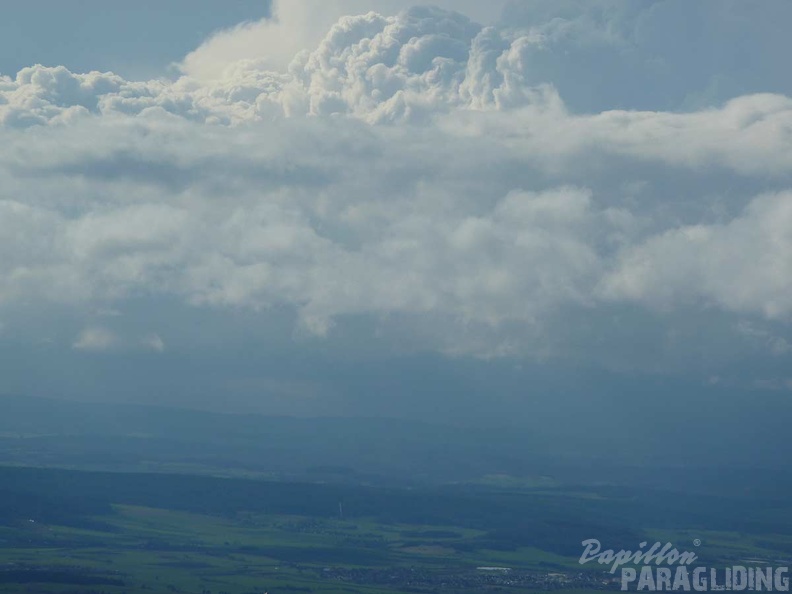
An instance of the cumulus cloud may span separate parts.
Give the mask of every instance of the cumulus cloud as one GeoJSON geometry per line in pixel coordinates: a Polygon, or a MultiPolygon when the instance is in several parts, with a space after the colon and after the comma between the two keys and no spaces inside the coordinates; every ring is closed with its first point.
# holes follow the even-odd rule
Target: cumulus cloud
{"type": "MultiPolygon", "coordinates": [[[[578,339],[565,324],[623,307],[675,316],[714,308],[728,318],[752,317],[783,325],[792,311],[791,169],[792,165],[792,99],[781,93],[751,93],[702,108],[668,111],[623,108],[584,113],[571,109],[565,87],[541,61],[583,47],[627,48],[640,23],[653,23],[659,8],[616,10],[609,2],[579,18],[566,2],[544,16],[507,7],[507,20],[482,23],[472,3],[467,14],[436,7],[409,7],[394,1],[358,15],[354,3],[279,3],[276,17],[216,34],[183,61],[178,80],[128,81],[109,73],[76,74],[62,67],[33,66],[0,81],[0,122],[5,141],[0,149],[0,307],[9,310],[31,302],[94,310],[122,309],[125,301],[138,298],[174,300],[193,312],[203,308],[261,310],[283,307],[296,311],[302,333],[331,336],[335,325],[355,316],[392,320],[442,352],[490,356],[558,352],[547,345],[561,335],[570,344],[578,339]]],[[[120,343],[109,331],[91,326],[74,341],[74,349],[101,350],[120,343]]],[[[138,346],[162,352],[165,343],[156,333],[137,341],[138,346]]],[[[781,331],[770,346],[779,357],[789,352],[781,331]]],[[[650,55],[644,48],[626,58],[639,65],[650,55]]]]}
{"type": "Polygon", "coordinates": [[[90,327],[83,330],[72,345],[73,348],[79,350],[100,352],[109,350],[117,346],[118,340],[115,334],[106,328],[100,327],[90,327]]]}
{"type": "Polygon", "coordinates": [[[144,348],[159,353],[165,352],[165,344],[161,337],[155,333],[154,333],[147,336],[141,341],[144,348]]]}
{"type": "Polygon", "coordinates": [[[752,200],[741,215],[724,224],[683,226],[649,237],[640,244],[625,250],[616,267],[603,281],[602,292],[610,298],[625,298],[668,306],[680,301],[699,300],[731,311],[747,313],[760,312],[769,318],[788,318],[792,311],[792,237],[789,231],[792,220],[792,191],[756,197],[752,200]]]}

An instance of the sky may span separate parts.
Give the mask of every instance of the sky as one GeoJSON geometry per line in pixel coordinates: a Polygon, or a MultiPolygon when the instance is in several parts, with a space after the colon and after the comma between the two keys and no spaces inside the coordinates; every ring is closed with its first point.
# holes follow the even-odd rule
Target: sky
{"type": "Polygon", "coordinates": [[[792,84],[786,63],[792,5],[783,0],[752,3],[733,1],[451,1],[425,6],[399,0],[310,2],[63,3],[38,1],[5,7],[0,39],[0,392],[96,401],[129,401],[227,411],[304,415],[389,416],[461,423],[517,424],[537,416],[577,428],[605,418],[626,424],[727,410],[729,432],[748,414],[788,415],[792,388],[792,84]]]}

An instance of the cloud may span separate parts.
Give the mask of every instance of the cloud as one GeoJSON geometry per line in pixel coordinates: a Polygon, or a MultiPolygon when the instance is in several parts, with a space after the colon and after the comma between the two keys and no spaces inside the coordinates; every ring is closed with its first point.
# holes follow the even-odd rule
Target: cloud
{"type": "Polygon", "coordinates": [[[101,352],[110,350],[117,346],[118,342],[116,335],[106,328],[100,327],[90,327],[83,330],[72,345],[73,349],[94,352],[101,352]]]}
{"type": "Polygon", "coordinates": [[[519,30],[528,30],[543,41],[525,56],[529,85],[551,79],[572,110],[590,113],[611,109],[670,110],[704,108],[741,95],[765,92],[790,95],[792,87],[782,74],[782,55],[790,49],[785,24],[792,15],[792,8],[787,2],[772,0],[753,9],[739,0],[704,0],[693,5],[669,0],[653,0],[637,3],[614,0],[561,0],[554,2],[522,0],[509,3],[501,20],[502,27],[519,30]]]}
{"type": "Polygon", "coordinates": [[[759,196],[752,200],[741,214],[724,224],[682,226],[650,237],[624,251],[615,270],[604,278],[601,290],[606,297],[628,299],[668,307],[680,302],[695,300],[731,311],[743,313],[761,312],[767,318],[788,318],[792,312],[792,263],[792,237],[788,230],[792,224],[792,191],[759,196]]]}
{"type": "MultiPolygon", "coordinates": [[[[311,51],[317,46],[329,29],[343,17],[350,15],[365,15],[369,13],[392,15],[411,7],[413,3],[406,0],[327,0],[320,3],[290,0],[274,2],[271,17],[252,22],[245,22],[229,29],[216,32],[198,48],[186,56],[178,68],[186,75],[199,80],[216,80],[225,77],[227,68],[237,62],[248,60],[256,61],[257,66],[279,71],[285,71],[294,58],[303,51],[311,51]]],[[[498,14],[505,1],[490,2],[484,10],[479,2],[459,0],[441,0],[432,4],[477,18],[482,22],[498,14]]]]}
{"type": "Polygon", "coordinates": [[[326,19],[327,7],[326,3],[312,7],[302,2],[280,2],[275,5],[272,17],[257,21],[241,23],[232,28],[216,32],[198,48],[186,56],[178,68],[185,74],[198,80],[213,80],[222,78],[228,66],[241,60],[258,60],[260,64],[272,70],[284,70],[297,53],[313,47],[334,19],[326,19]],[[326,18],[316,19],[316,11],[326,18]]]}
{"type": "MultiPolygon", "coordinates": [[[[792,99],[781,93],[750,93],[708,106],[662,111],[623,106],[582,114],[564,77],[564,52],[626,51],[624,73],[652,58],[648,40],[664,3],[626,10],[606,2],[578,17],[573,4],[559,3],[547,14],[507,8],[502,22],[493,11],[487,25],[456,11],[384,2],[382,11],[344,15],[355,3],[303,4],[282,3],[278,17],[220,32],[186,58],[176,81],[127,81],[110,73],[75,74],[62,67],[33,66],[0,81],[0,116],[5,141],[0,149],[0,308],[9,312],[32,303],[81,311],[119,310],[134,299],[168,301],[199,318],[203,310],[295,311],[298,337],[327,336],[356,319],[367,318],[412,347],[462,355],[544,357],[602,343],[624,343],[625,315],[668,343],[695,313],[718,311],[714,325],[734,334],[735,320],[747,319],[773,325],[771,352],[783,358],[789,351],[783,331],[792,310],[792,243],[789,236],[792,99]]],[[[89,325],[74,342],[75,349],[106,349],[124,342],[106,329],[89,325]]],[[[162,352],[165,342],[154,334],[125,343],[162,352]]]]}
{"type": "Polygon", "coordinates": [[[143,347],[154,352],[161,353],[165,351],[165,344],[159,335],[154,333],[149,335],[142,340],[143,347]]]}
{"type": "Polygon", "coordinates": [[[208,123],[236,123],[279,116],[348,114],[371,122],[413,120],[458,106],[525,105],[551,91],[520,87],[524,77],[520,51],[534,41],[524,36],[511,41],[458,13],[431,7],[413,7],[390,17],[373,12],[324,21],[322,11],[298,2],[288,4],[280,21],[266,20],[253,24],[245,24],[216,36],[187,57],[181,68],[186,75],[171,84],[162,81],[128,82],[110,73],[74,74],[62,67],[49,68],[38,65],[22,70],[13,81],[7,78],[0,83],[0,122],[13,127],[69,121],[87,114],[145,114],[157,110],[208,123]],[[292,34],[292,21],[306,18],[310,12],[312,26],[321,23],[321,33],[313,43],[292,34]],[[296,53],[291,44],[307,44],[310,49],[296,53]],[[288,70],[278,57],[279,52],[289,56],[288,70]],[[267,47],[256,49],[250,37],[267,47]],[[283,46],[281,36],[291,40],[283,46]],[[271,43],[279,49],[267,49],[271,43]]]}
{"type": "MultiPolygon", "coordinates": [[[[70,346],[75,350],[89,352],[102,352],[142,350],[158,353],[164,353],[166,346],[160,335],[154,333],[149,334],[136,341],[127,339],[121,334],[104,326],[92,325],[84,328],[70,346]]],[[[53,342],[49,338],[47,342],[53,342]]]]}

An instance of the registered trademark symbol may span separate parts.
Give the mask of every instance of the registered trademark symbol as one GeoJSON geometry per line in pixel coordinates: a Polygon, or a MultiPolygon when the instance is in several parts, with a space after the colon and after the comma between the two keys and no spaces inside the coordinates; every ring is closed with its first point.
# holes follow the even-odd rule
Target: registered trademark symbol
{"type": "Polygon", "coordinates": [[[701,544],[701,540],[697,538],[693,540],[693,543],[695,547],[699,547],[701,544]]]}

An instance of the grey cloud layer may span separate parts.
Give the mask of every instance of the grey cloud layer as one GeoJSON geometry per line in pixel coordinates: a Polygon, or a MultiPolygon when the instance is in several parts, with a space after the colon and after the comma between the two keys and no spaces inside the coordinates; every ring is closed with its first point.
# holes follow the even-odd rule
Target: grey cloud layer
{"type": "MultiPolygon", "coordinates": [[[[174,298],[195,306],[256,309],[284,305],[298,309],[302,328],[323,336],[344,316],[367,315],[413,319],[438,350],[490,355],[536,352],[536,341],[569,310],[592,316],[621,305],[668,313],[714,307],[730,316],[763,318],[782,325],[792,311],[792,134],[792,100],[781,94],[740,96],[719,107],[683,113],[620,110],[584,115],[570,113],[551,80],[536,80],[536,55],[550,44],[548,30],[479,26],[460,14],[420,7],[394,17],[375,14],[340,19],[314,51],[298,54],[286,72],[271,71],[253,59],[231,63],[219,79],[131,82],[107,73],[74,74],[62,67],[34,66],[0,82],[0,173],[0,308],[11,312],[18,303],[57,301],[76,308],[106,307],[136,296],[174,298]]],[[[86,328],[74,348],[100,349],[117,344],[116,337],[98,327],[86,328]]],[[[163,340],[150,338],[151,349],[163,350],[163,340]]]]}

